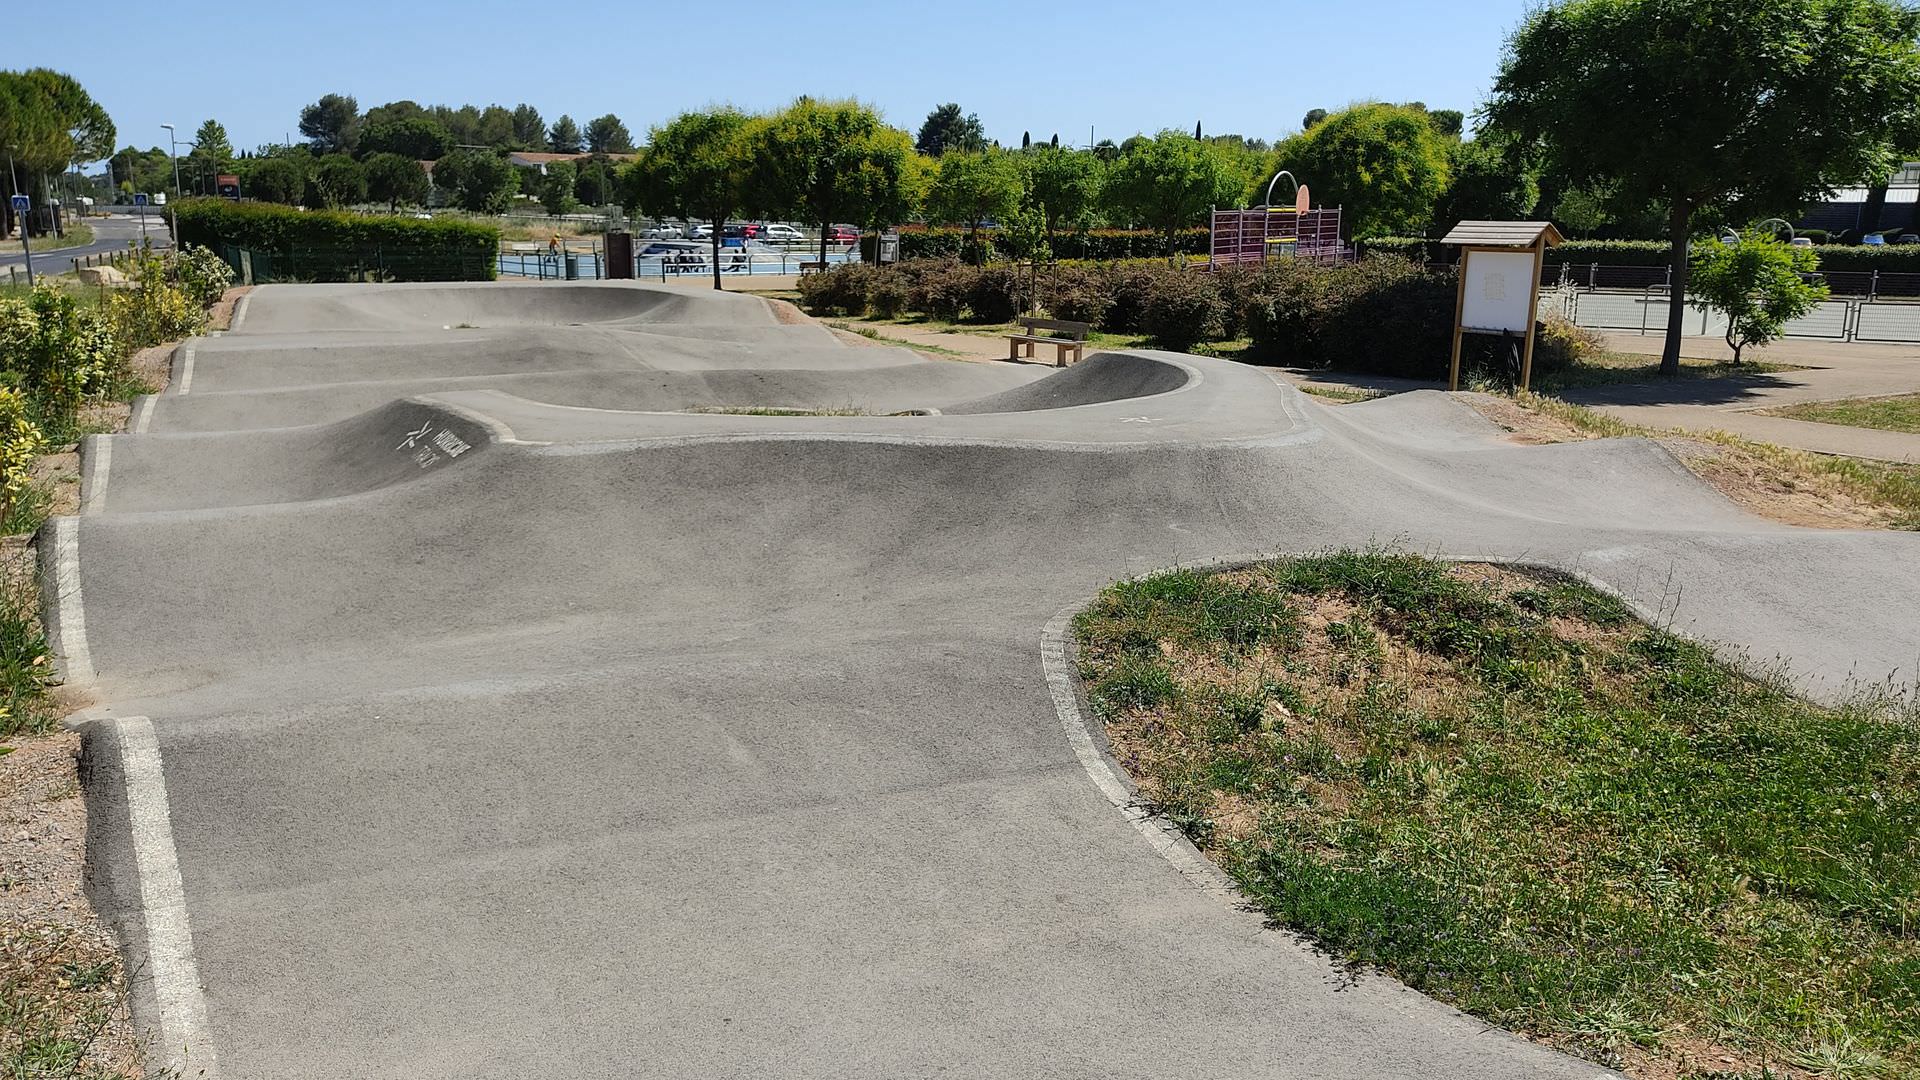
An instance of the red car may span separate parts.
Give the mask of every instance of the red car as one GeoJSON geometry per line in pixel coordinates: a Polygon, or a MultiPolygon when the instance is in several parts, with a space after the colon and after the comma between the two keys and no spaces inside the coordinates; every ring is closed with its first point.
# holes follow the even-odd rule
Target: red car
{"type": "Polygon", "coordinates": [[[847,225],[834,225],[826,229],[826,241],[831,244],[854,244],[860,240],[860,232],[855,227],[847,225]]]}

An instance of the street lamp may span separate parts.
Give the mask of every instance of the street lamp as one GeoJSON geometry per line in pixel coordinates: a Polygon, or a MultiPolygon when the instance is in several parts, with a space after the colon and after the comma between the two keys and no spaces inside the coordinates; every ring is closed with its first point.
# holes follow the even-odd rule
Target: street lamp
{"type": "Polygon", "coordinates": [[[177,204],[181,196],[177,150],[177,141],[175,137],[175,126],[170,124],[161,124],[163,128],[169,132],[170,154],[175,182],[174,203],[170,208],[171,229],[176,247],[178,246],[177,211],[177,204]]]}

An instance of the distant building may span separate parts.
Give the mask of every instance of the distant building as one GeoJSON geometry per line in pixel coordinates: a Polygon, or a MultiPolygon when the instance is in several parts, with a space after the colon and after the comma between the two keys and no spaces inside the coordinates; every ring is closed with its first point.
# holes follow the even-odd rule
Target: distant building
{"type": "Polygon", "coordinates": [[[609,154],[595,155],[587,152],[568,154],[522,151],[513,151],[508,154],[510,164],[521,167],[537,167],[542,169],[549,164],[562,161],[575,162],[581,161],[597,156],[603,157],[616,161],[629,161],[635,158],[637,154],[609,154]]]}
{"type": "Polygon", "coordinates": [[[1825,202],[1811,205],[1795,227],[1821,229],[1836,234],[1848,231],[1867,232],[1914,228],[1917,220],[1916,210],[1920,208],[1920,162],[1906,163],[1889,183],[1884,203],[1879,212],[1877,223],[1868,221],[1870,189],[1865,187],[1839,189],[1825,202]]]}

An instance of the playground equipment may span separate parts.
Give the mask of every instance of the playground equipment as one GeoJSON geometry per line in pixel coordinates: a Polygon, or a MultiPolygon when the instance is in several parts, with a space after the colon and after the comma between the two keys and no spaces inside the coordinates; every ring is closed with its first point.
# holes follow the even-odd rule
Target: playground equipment
{"type": "Polygon", "coordinates": [[[1211,219],[1211,236],[1208,269],[1224,266],[1259,264],[1278,258],[1304,258],[1319,261],[1344,261],[1352,257],[1352,248],[1341,241],[1341,208],[1312,208],[1309,188],[1283,169],[1269,181],[1263,203],[1250,209],[1214,210],[1211,219]],[[1292,205],[1272,205],[1273,189],[1283,176],[1295,188],[1292,205]]]}

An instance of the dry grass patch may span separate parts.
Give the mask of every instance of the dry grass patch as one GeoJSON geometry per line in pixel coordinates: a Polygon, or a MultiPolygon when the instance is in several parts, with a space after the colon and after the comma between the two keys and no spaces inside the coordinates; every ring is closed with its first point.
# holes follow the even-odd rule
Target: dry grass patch
{"type": "Polygon", "coordinates": [[[1637,620],[1619,600],[1559,575],[1497,565],[1448,566],[1400,554],[1342,552],[1221,572],[1175,571],[1110,587],[1075,624],[1086,697],[1147,800],[1229,872],[1276,923],[1304,931],[1346,962],[1376,966],[1466,1011],[1643,1077],[1898,1077],[1920,1070],[1920,730],[1911,706],[1884,696],[1829,709],[1798,698],[1776,679],[1724,665],[1707,649],[1637,620]]]}

